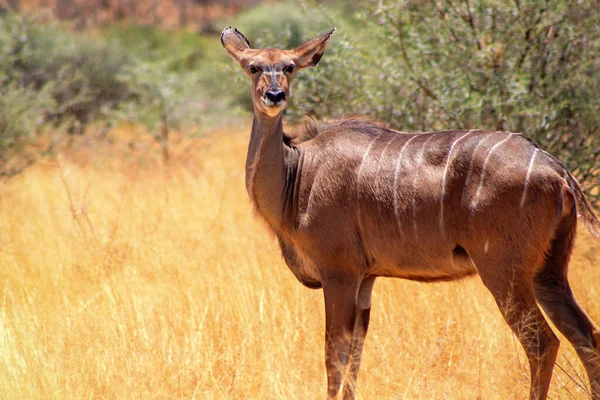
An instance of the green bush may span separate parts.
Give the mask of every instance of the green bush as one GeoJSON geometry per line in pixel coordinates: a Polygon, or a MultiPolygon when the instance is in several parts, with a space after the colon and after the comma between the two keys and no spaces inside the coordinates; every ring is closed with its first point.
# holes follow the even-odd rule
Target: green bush
{"type": "Polygon", "coordinates": [[[122,104],[120,108],[120,116],[127,120],[134,121],[148,128],[162,145],[163,157],[165,161],[169,161],[168,138],[171,129],[184,129],[189,132],[195,129],[201,118],[201,105],[198,94],[198,80],[196,75],[192,73],[176,73],[168,70],[165,66],[169,61],[151,63],[140,60],[128,67],[117,78],[128,87],[134,94],[130,100],[122,104]]]}
{"type": "Polygon", "coordinates": [[[92,39],[84,35],[74,35],[63,29],[51,21],[42,20],[40,16],[23,16],[5,13],[0,19],[0,74],[3,78],[5,88],[18,86],[21,91],[30,90],[46,94],[52,98],[52,102],[43,102],[43,118],[38,118],[39,123],[62,125],[67,125],[71,131],[79,131],[87,122],[107,117],[120,101],[128,98],[131,93],[116,77],[118,73],[129,61],[129,56],[124,49],[111,43],[92,39]]]}
{"type": "MultiPolygon", "coordinates": [[[[37,91],[0,78],[0,175],[12,175],[15,171],[15,165],[9,163],[10,159],[21,153],[22,147],[32,139],[43,123],[47,110],[54,108],[55,104],[48,91],[37,91]]],[[[16,164],[22,165],[23,161],[16,164]]]]}
{"type": "Polygon", "coordinates": [[[182,72],[195,70],[203,68],[208,58],[213,50],[214,44],[201,35],[185,30],[166,30],[151,26],[138,25],[129,23],[120,23],[105,27],[101,32],[102,36],[107,40],[115,42],[127,50],[128,54],[138,59],[153,62],[169,61],[162,66],[167,70],[175,72],[182,72]]]}
{"type": "Polygon", "coordinates": [[[127,49],[133,60],[123,68],[117,79],[128,87],[134,95],[122,103],[115,118],[132,120],[145,126],[158,138],[163,138],[165,128],[186,130],[189,134],[212,125],[222,123],[222,114],[230,103],[230,91],[224,93],[222,83],[229,80],[230,76],[223,71],[222,64],[227,57],[222,50],[218,37],[208,37],[184,30],[166,30],[151,26],[142,26],[130,24],[115,24],[104,29],[102,33],[108,40],[116,41],[127,49]]]}
{"type": "Polygon", "coordinates": [[[143,124],[154,133],[162,141],[173,128],[195,128],[214,84],[210,80],[208,56],[215,50],[207,46],[205,40],[192,33],[160,31],[156,28],[119,25],[103,31],[73,33],[45,15],[22,16],[8,13],[0,16],[0,170],[0,174],[9,154],[18,156],[20,148],[42,128],[53,127],[72,133],[82,132],[89,123],[109,124],[116,120],[129,119],[143,124]],[[201,90],[201,82],[208,89],[201,90]]]}

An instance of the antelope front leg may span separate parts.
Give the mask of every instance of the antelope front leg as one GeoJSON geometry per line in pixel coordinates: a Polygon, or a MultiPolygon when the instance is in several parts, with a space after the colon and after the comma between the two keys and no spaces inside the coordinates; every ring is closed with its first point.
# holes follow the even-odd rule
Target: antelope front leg
{"type": "Polygon", "coordinates": [[[349,350],[352,339],[355,322],[357,303],[358,282],[345,282],[337,280],[323,283],[326,320],[326,365],[328,381],[328,398],[332,399],[337,397],[343,384],[343,399],[354,399],[354,382],[349,382],[345,377],[345,373],[349,359],[349,350]]]}
{"type": "MultiPolygon", "coordinates": [[[[356,383],[359,369],[361,361],[361,357],[365,339],[367,334],[370,317],[371,303],[371,295],[373,287],[375,281],[375,277],[368,277],[363,280],[358,291],[355,318],[352,341],[350,345],[350,363],[349,367],[350,371],[351,382],[356,383]]],[[[355,387],[349,387],[350,391],[355,387]]]]}

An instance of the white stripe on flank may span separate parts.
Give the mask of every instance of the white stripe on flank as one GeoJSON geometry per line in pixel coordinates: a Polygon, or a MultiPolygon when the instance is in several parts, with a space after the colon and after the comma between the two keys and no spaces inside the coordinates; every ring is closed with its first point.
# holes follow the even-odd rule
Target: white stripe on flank
{"type": "Polygon", "coordinates": [[[379,137],[379,134],[372,139],[367,148],[362,158],[361,163],[358,169],[356,181],[356,195],[358,200],[356,204],[357,206],[357,212],[359,216],[359,225],[360,223],[360,219],[361,211],[359,195],[360,187],[360,181],[363,168],[366,160],[372,147],[375,142],[379,137]]]}
{"type": "Polygon", "coordinates": [[[532,155],[530,161],[526,175],[523,192],[522,195],[520,203],[520,207],[523,208],[526,200],[527,191],[530,177],[534,163],[534,161],[538,151],[537,147],[534,151],[532,155]]]}
{"type": "Polygon", "coordinates": [[[486,157],[483,164],[479,184],[471,205],[472,209],[476,208],[479,196],[483,187],[483,183],[485,175],[487,162],[488,162],[493,152],[500,146],[511,138],[515,133],[509,133],[509,135],[504,139],[497,143],[491,148],[486,157]]]}
{"type": "Polygon", "coordinates": [[[473,150],[469,164],[466,178],[465,179],[462,193],[461,198],[461,209],[465,208],[465,197],[467,189],[470,187],[470,184],[474,161],[477,156],[477,153],[479,149],[485,142],[488,138],[493,137],[493,134],[488,134],[479,141],[473,150]]]}
{"type": "Polygon", "coordinates": [[[359,166],[357,174],[357,183],[361,182],[360,181],[361,174],[366,160],[372,147],[375,142],[379,137],[379,134],[372,139],[363,155],[360,166],[359,166]]]}
{"type": "Polygon", "coordinates": [[[416,162],[417,167],[415,171],[413,183],[412,188],[412,199],[413,219],[413,223],[415,235],[417,231],[417,214],[416,210],[417,204],[417,195],[416,197],[417,189],[417,183],[419,175],[418,174],[419,168],[423,158],[427,145],[436,135],[436,133],[432,133],[430,137],[424,142],[420,152],[419,153],[418,158],[416,162]]]}
{"type": "Polygon", "coordinates": [[[443,236],[444,232],[444,204],[445,190],[447,175],[449,168],[453,151],[457,143],[472,133],[475,130],[470,130],[465,134],[461,136],[453,142],[451,146],[446,160],[446,164],[443,172],[441,184],[440,209],[440,220],[439,218],[440,231],[443,236]]]}
{"type": "Polygon", "coordinates": [[[391,143],[401,135],[395,134],[391,137],[393,138],[389,141],[388,142],[382,151],[381,155],[380,156],[380,162],[382,158],[383,159],[384,154],[388,148],[391,143]]]}
{"type": "Polygon", "coordinates": [[[398,175],[402,158],[404,151],[409,143],[413,140],[419,136],[417,134],[406,141],[402,147],[399,154],[395,169],[393,191],[394,189],[394,211],[399,230],[401,231],[402,224],[401,224],[399,216],[398,203],[397,185],[398,181],[398,175]]]}

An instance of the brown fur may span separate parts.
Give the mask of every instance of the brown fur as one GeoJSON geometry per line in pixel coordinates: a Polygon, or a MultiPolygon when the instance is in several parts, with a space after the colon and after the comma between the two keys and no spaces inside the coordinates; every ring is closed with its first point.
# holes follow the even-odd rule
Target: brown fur
{"type": "Polygon", "coordinates": [[[355,130],[364,131],[384,129],[385,130],[392,131],[379,122],[364,118],[352,118],[334,121],[319,121],[313,117],[305,117],[301,124],[289,133],[284,132],[284,141],[286,145],[296,147],[303,143],[313,139],[322,132],[338,128],[347,128],[355,130]]]}
{"type": "Polygon", "coordinates": [[[224,47],[251,78],[254,116],[246,166],[246,184],[253,206],[279,240],[284,259],[296,278],[310,288],[323,288],[326,314],[326,365],[328,377],[328,397],[354,398],[361,353],[368,327],[371,293],[375,277],[394,277],[427,282],[459,279],[478,273],[523,346],[530,362],[531,380],[530,399],[546,399],[559,342],[536,303],[540,302],[561,333],[575,346],[588,373],[594,400],[600,400],[600,331],[575,300],[567,282],[568,261],[573,247],[578,212],[592,233],[600,237],[600,224],[575,179],[557,159],[539,148],[533,141],[519,134],[478,130],[433,132],[417,134],[396,132],[372,121],[355,119],[319,123],[312,119],[291,134],[283,134],[282,112],[287,104],[285,100],[269,105],[268,91],[284,91],[287,100],[289,83],[298,69],[316,65],[332,32],[322,35],[293,50],[252,50],[238,32],[228,28],[221,34],[224,47]],[[263,72],[255,72],[248,66],[259,66],[263,72]],[[290,74],[289,65],[297,67],[290,74]]]}
{"type": "Polygon", "coordinates": [[[289,133],[284,133],[284,141],[286,145],[295,147],[299,145],[304,142],[311,140],[316,137],[319,133],[319,125],[316,119],[311,117],[306,117],[301,125],[297,127],[289,133]]]}

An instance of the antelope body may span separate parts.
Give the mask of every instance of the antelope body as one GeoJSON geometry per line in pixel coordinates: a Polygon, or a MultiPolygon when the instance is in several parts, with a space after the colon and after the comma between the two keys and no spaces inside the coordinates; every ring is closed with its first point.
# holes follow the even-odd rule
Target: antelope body
{"type": "Polygon", "coordinates": [[[574,299],[567,278],[567,268],[574,241],[578,213],[593,235],[600,237],[600,224],[574,178],[558,160],[521,134],[475,130],[410,134],[391,130],[370,121],[352,119],[319,124],[311,120],[295,134],[283,133],[282,114],[289,97],[289,82],[299,69],[317,65],[334,30],[293,50],[253,49],[239,31],[227,27],[221,35],[222,45],[253,81],[252,93],[254,116],[246,166],[246,187],[254,207],[279,240],[284,259],[297,279],[310,288],[323,288],[326,314],[326,361],[329,397],[354,398],[361,353],[369,322],[371,292],[376,277],[394,277],[427,282],[455,280],[478,273],[526,351],[531,371],[530,399],[546,399],[559,342],[538,307],[538,302],[560,331],[572,342],[589,376],[593,400],[600,400],[600,331],[574,299]]]}

